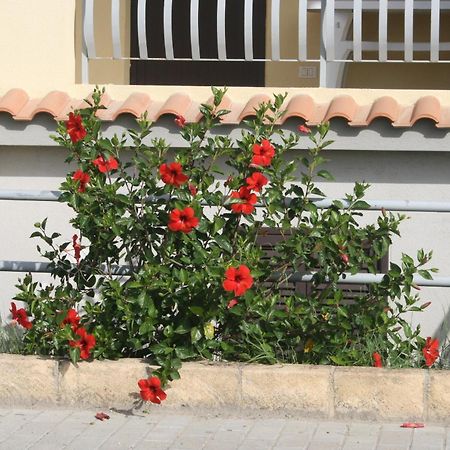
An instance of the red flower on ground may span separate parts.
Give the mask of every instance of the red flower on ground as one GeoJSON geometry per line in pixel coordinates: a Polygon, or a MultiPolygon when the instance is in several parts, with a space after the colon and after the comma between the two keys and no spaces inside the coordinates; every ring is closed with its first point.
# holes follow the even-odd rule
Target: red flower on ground
{"type": "Polygon", "coordinates": [[[186,120],[182,115],[177,115],[175,119],[174,120],[175,124],[182,128],[185,126],[186,120]]]}
{"type": "Polygon", "coordinates": [[[257,203],[257,198],[256,194],[252,193],[249,188],[244,186],[239,189],[239,191],[233,191],[231,194],[231,198],[237,199],[241,199],[243,202],[235,203],[231,204],[231,208],[234,213],[250,214],[254,211],[255,207],[253,206],[257,203]]]}
{"type": "Polygon", "coordinates": [[[161,177],[162,181],[167,184],[179,187],[183,184],[188,180],[188,176],[187,176],[182,172],[182,168],[181,163],[173,162],[169,164],[164,163],[160,166],[159,170],[161,177]]]}
{"type": "Polygon", "coordinates": [[[89,183],[90,179],[90,178],[89,174],[82,171],[82,170],[78,170],[73,174],[72,179],[75,181],[79,181],[78,191],[81,192],[85,192],[87,184],[89,183]]]}
{"type": "Polygon", "coordinates": [[[374,361],[372,366],[380,368],[383,367],[382,363],[382,359],[381,355],[378,352],[374,352],[372,355],[374,361]]]}
{"type": "Polygon", "coordinates": [[[69,340],[69,345],[72,347],[76,347],[80,349],[80,355],[81,359],[88,359],[90,356],[90,352],[96,343],[95,336],[91,334],[88,334],[84,327],[80,327],[74,332],[81,338],[77,340],[69,340]]]}
{"type": "Polygon", "coordinates": [[[252,164],[263,166],[267,166],[271,164],[271,161],[275,154],[275,149],[268,139],[263,139],[260,144],[254,144],[252,149],[253,153],[252,164]]]}
{"type": "Polygon", "coordinates": [[[425,346],[424,347],[422,351],[425,359],[425,363],[427,367],[431,367],[439,356],[439,340],[437,339],[432,339],[431,337],[427,337],[425,346]]]}
{"type": "Polygon", "coordinates": [[[78,328],[80,320],[80,318],[76,310],[72,308],[68,310],[68,311],[65,318],[64,319],[61,323],[61,327],[62,327],[68,324],[70,325],[73,331],[76,331],[78,328]]]}
{"type": "Polygon", "coordinates": [[[111,155],[107,161],[106,161],[103,156],[99,156],[99,157],[92,161],[93,163],[98,169],[101,173],[106,173],[115,170],[119,167],[119,164],[117,160],[112,156],[111,155]]]}
{"type": "Polygon", "coordinates": [[[81,255],[81,245],[77,242],[78,238],[78,235],[74,234],[72,238],[74,252],[74,256],[77,263],[78,266],[80,261],[81,255]]]}
{"type": "Polygon", "coordinates": [[[87,134],[87,132],[82,123],[82,118],[80,115],[76,115],[70,111],[69,115],[69,119],[66,123],[66,128],[72,142],[75,143],[83,139],[87,134]]]}
{"type": "Polygon", "coordinates": [[[180,231],[184,233],[188,233],[192,231],[199,223],[199,219],[195,215],[194,209],[190,207],[187,207],[182,210],[175,209],[170,213],[169,218],[168,228],[172,231],[176,232],[180,231]]]}
{"type": "Polygon", "coordinates": [[[15,321],[20,325],[28,330],[32,328],[32,324],[33,323],[28,320],[28,315],[25,309],[23,308],[17,309],[17,308],[14,302],[11,302],[11,306],[10,310],[12,317],[13,320],[15,321]]]}
{"type": "Polygon", "coordinates": [[[251,276],[250,269],[245,265],[241,265],[237,268],[231,267],[226,270],[225,275],[225,279],[223,282],[223,288],[227,291],[234,291],[235,296],[240,296],[244,294],[253,284],[253,277],[251,276]]]}
{"type": "Polygon", "coordinates": [[[230,309],[237,305],[238,304],[238,300],[234,298],[235,299],[230,300],[227,306],[228,309],[230,309]]]}
{"type": "Polygon", "coordinates": [[[311,131],[312,130],[308,127],[304,125],[299,125],[298,127],[298,131],[302,133],[309,134],[311,131]]]}
{"type": "Polygon", "coordinates": [[[262,190],[263,186],[267,184],[268,180],[262,173],[258,172],[254,172],[250,177],[246,178],[247,188],[254,191],[259,192],[262,190]]]}
{"type": "Polygon", "coordinates": [[[149,401],[153,403],[159,404],[167,398],[167,394],[161,389],[161,382],[159,378],[154,376],[147,379],[142,379],[138,381],[138,385],[140,389],[140,394],[141,398],[145,401],[149,401]]]}

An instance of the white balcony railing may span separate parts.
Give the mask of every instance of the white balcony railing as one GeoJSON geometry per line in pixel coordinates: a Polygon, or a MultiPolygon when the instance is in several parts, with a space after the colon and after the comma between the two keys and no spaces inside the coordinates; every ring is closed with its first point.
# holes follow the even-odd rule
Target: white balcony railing
{"type": "Polygon", "coordinates": [[[83,23],[84,44],[82,62],[83,82],[89,82],[88,63],[89,59],[174,60],[207,61],[244,61],[263,62],[274,61],[297,62],[320,62],[320,86],[339,87],[344,64],[351,62],[419,62],[450,63],[450,42],[442,42],[440,30],[450,26],[450,1],[438,0],[355,0],[351,1],[337,0],[271,0],[271,7],[267,11],[269,27],[264,32],[269,35],[267,52],[271,57],[255,57],[253,49],[255,36],[262,31],[253,27],[253,11],[258,2],[266,2],[266,0],[244,0],[244,17],[242,23],[226,21],[227,0],[217,0],[216,34],[217,40],[217,58],[201,58],[201,43],[199,37],[199,0],[190,0],[190,14],[184,18],[189,23],[191,57],[177,57],[174,47],[174,37],[177,31],[172,25],[173,10],[177,0],[163,0],[162,26],[164,43],[164,56],[152,57],[148,51],[149,43],[147,33],[151,18],[146,9],[151,9],[153,0],[137,0],[136,26],[138,45],[138,55],[133,57],[122,48],[121,16],[127,3],[120,0],[111,0],[111,32],[112,54],[98,54],[94,32],[99,20],[110,20],[104,17],[96,18],[94,14],[95,0],[84,0],[83,23]],[[297,43],[297,57],[283,58],[280,37],[280,10],[283,2],[290,2],[298,11],[298,27],[292,39],[297,43]],[[242,27],[244,43],[244,54],[242,58],[232,58],[227,55],[227,27],[242,27]],[[308,32],[308,12],[315,12],[321,15],[320,54],[310,56],[308,49],[314,33],[308,32]],[[378,12],[378,38],[374,41],[363,40],[363,14],[367,11],[378,12]],[[388,22],[394,13],[403,15],[403,41],[394,43],[388,39],[388,22]],[[414,40],[414,20],[420,15],[429,30],[429,40],[418,42],[414,40]]]}

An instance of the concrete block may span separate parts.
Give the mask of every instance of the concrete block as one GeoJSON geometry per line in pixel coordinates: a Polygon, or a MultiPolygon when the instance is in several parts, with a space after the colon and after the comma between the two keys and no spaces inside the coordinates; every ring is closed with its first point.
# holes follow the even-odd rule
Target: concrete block
{"type": "Polygon", "coordinates": [[[384,369],[364,367],[338,367],[334,373],[335,417],[345,419],[374,420],[390,420],[395,419],[407,421],[424,419],[424,372],[419,369],[384,369]]]}
{"type": "Polygon", "coordinates": [[[242,406],[247,407],[269,409],[280,409],[300,411],[309,417],[326,417],[330,416],[331,398],[331,366],[285,365],[264,366],[260,365],[247,365],[242,367],[242,406]]]}
{"type": "Polygon", "coordinates": [[[172,382],[166,392],[168,396],[165,405],[177,407],[182,406],[193,406],[214,407],[231,406],[235,407],[239,404],[241,387],[240,386],[240,372],[239,365],[235,364],[200,362],[185,362],[180,370],[181,378],[172,382]]]}
{"type": "Polygon", "coordinates": [[[55,376],[56,364],[55,360],[40,357],[16,355],[4,354],[0,354],[0,372],[1,376],[0,385],[0,404],[2,408],[11,407],[30,407],[51,405],[56,403],[58,394],[56,378],[55,376]]]}
{"type": "Polygon", "coordinates": [[[449,394],[450,390],[450,371],[446,370],[440,371],[441,370],[430,370],[429,371],[428,411],[428,420],[432,422],[450,423],[450,398],[449,394]]]}
{"type": "Polygon", "coordinates": [[[80,362],[76,367],[70,361],[60,361],[58,366],[61,403],[67,406],[85,407],[124,408],[130,408],[140,402],[139,388],[137,383],[139,379],[146,378],[150,375],[152,368],[141,359],[123,359],[115,361],[106,360],[102,361],[80,362]]]}

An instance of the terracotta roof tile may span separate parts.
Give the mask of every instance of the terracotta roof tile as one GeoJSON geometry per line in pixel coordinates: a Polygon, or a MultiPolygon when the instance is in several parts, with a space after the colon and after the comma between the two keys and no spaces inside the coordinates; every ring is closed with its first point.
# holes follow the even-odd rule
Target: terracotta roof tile
{"type": "MultiPolygon", "coordinates": [[[[364,104],[359,103],[350,95],[340,95],[333,92],[329,100],[319,102],[312,96],[303,93],[290,96],[286,104],[286,112],[281,122],[296,117],[304,121],[309,125],[315,125],[325,120],[331,120],[335,118],[344,118],[351,127],[366,127],[374,120],[381,117],[389,119],[394,127],[410,127],[422,119],[432,120],[438,128],[450,128],[450,105],[442,105],[440,99],[433,95],[426,95],[406,104],[400,104],[393,96],[385,95],[364,104]]],[[[200,117],[199,111],[200,101],[196,101],[186,92],[180,91],[172,94],[166,99],[160,97],[158,101],[153,100],[149,94],[136,91],[123,100],[114,99],[105,93],[101,103],[108,108],[97,113],[103,121],[113,121],[123,114],[129,114],[138,117],[146,111],[150,120],[155,121],[165,115],[183,115],[188,122],[198,121],[200,117]]],[[[65,120],[70,111],[87,105],[81,98],[72,98],[65,92],[53,91],[40,98],[30,98],[23,89],[13,89],[0,96],[0,112],[7,112],[16,120],[32,121],[37,113],[46,113],[58,120],[65,120]]],[[[239,102],[232,100],[228,95],[224,96],[220,109],[227,109],[231,112],[222,118],[223,124],[236,124],[249,117],[254,116],[255,110],[260,103],[268,101],[272,98],[264,93],[239,97],[239,102]]],[[[204,103],[212,103],[212,98],[205,98],[204,103]]]]}

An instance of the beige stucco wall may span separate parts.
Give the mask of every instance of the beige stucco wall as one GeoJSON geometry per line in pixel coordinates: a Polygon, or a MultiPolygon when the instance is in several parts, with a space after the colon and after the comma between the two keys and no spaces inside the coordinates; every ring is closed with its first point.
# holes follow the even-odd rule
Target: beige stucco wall
{"type": "Polygon", "coordinates": [[[0,73],[0,87],[20,87],[34,85],[39,85],[42,90],[51,90],[54,86],[71,84],[75,83],[74,28],[75,0],[0,0],[0,58],[2,62],[2,69],[0,73]]]}

